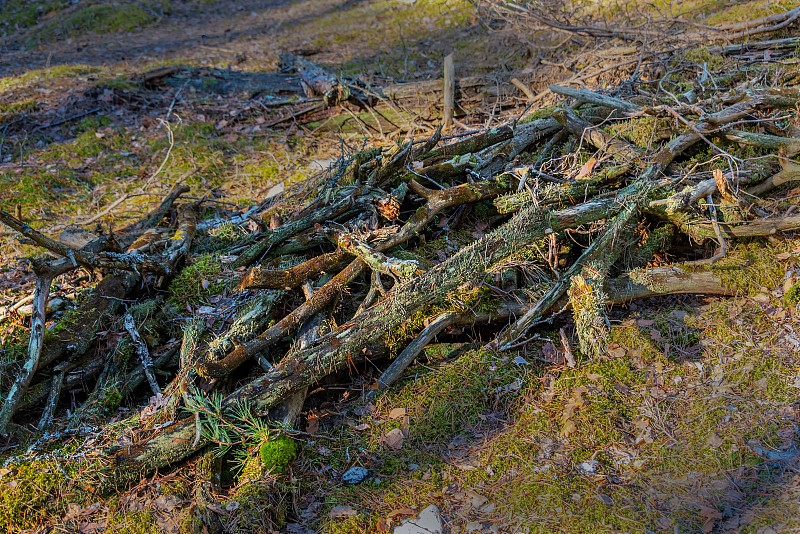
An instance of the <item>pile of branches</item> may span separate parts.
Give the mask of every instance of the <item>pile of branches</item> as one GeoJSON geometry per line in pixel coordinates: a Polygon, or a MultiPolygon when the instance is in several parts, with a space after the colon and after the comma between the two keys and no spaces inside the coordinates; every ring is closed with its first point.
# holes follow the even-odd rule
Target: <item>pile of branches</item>
{"type": "Polygon", "coordinates": [[[147,386],[153,394],[147,407],[124,424],[125,432],[92,433],[95,473],[110,488],[183,459],[211,444],[231,444],[242,413],[291,429],[310,387],[329,375],[390,354],[386,339],[415,320],[419,325],[410,342],[373,385],[377,391],[391,386],[427,343],[444,330],[481,325],[494,336],[486,348],[505,352],[527,343],[532,327],[570,309],[578,348],[562,330],[567,364],[574,365],[575,350],[583,359],[602,356],[608,341],[607,306],[640,298],[677,293],[730,294],[732,290],[712,267],[738,238],[767,235],[800,228],[800,216],[777,212],[782,205],[763,201],[764,194],[800,175],[792,158],[800,149],[797,89],[767,88],[744,82],[726,92],[697,90],[693,102],[664,104],[663,95],[640,88],[635,97],[620,89],[603,93],[551,85],[565,100],[555,111],[528,122],[511,122],[479,133],[443,135],[441,127],[429,137],[382,148],[370,148],[342,158],[330,174],[317,182],[317,196],[301,210],[280,216],[273,198],[242,213],[216,213],[205,219],[203,201],[181,202],[186,187],[177,187],[151,215],[109,236],[74,232],[53,240],[1,210],[0,222],[55,256],[28,259],[37,279],[32,308],[30,342],[24,363],[11,381],[6,378],[0,416],[0,434],[23,431],[12,420],[50,430],[65,400],[63,392],[95,383],[88,400],[55,425],[57,429],[85,430],[107,398],[112,376],[117,396],[127,397],[147,386]],[[207,300],[214,306],[187,307],[196,317],[184,323],[179,338],[162,341],[152,333],[169,323],[167,299],[177,291],[171,280],[194,268],[191,252],[212,250],[222,269],[201,287],[217,292],[207,300]],[[102,279],[70,315],[79,319],[46,337],[46,308],[52,280],[80,269],[102,273],[102,279]],[[647,131],[647,146],[637,146],[612,133],[608,125],[622,122],[647,131]],[[430,254],[429,240],[461,232],[471,240],[430,254]],[[746,160],[735,155],[739,146],[754,146],[763,156],[746,160]],[[125,363],[114,354],[124,338],[135,356],[125,363]],[[114,343],[100,343],[115,331],[114,343]]]}

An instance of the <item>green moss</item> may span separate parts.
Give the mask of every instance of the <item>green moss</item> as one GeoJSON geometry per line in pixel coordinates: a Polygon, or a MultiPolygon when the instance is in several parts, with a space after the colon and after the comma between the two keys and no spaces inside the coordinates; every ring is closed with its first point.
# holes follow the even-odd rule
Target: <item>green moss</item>
{"type": "Polygon", "coordinates": [[[701,65],[706,64],[708,69],[713,72],[721,68],[724,64],[725,60],[723,56],[711,53],[708,47],[701,46],[699,47],[693,47],[684,53],[682,57],[684,60],[701,65]]]}
{"type": "Polygon", "coordinates": [[[232,495],[232,499],[239,503],[239,507],[232,513],[226,530],[232,534],[266,534],[280,530],[285,526],[289,500],[286,496],[287,490],[279,485],[274,479],[267,477],[255,480],[250,480],[239,486],[232,495]]]}
{"type": "Polygon", "coordinates": [[[725,286],[734,289],[738,295],[746,295],[759,291],[764,287],[771,290],[776,288],[783,278],[784,274],[791,264],[775,258],[789,249],[789,243],[771,244],[765,239],[754,239],[748,242],[739,242],[732,248],[724,258],[710,267],[711,271],[718,275],[725,286]]]}
{"type": "MultiPolygon", "coordinates": [[[[496,359],[493,353],[482,351],[469,351],[454,361],[440,366],[435,373],[411,382],[398,391],[387,396],[382,401],[393,407],[405,407],[410,415],[413,439],[420,442],[432,444],[447,441],[465,427],[478,421],[479,415],[485,412],[490,405],[490,384],[497,381],[504,385],[514,381],[506,372],[498,370],[494,375],[486,372],[486,368],[492,365],[496,359]]],[[[390,426],[397,426],[398,422],[394,421],[380,428],[381,435],[385,435],[390,426]]]]}
{"type": "Polygon", "coordinates": [[[114,515],[109,527],[108,531],[117,534],[158,534],[162,531],[157,526],[151,513],[147,512],[131,512],[119,515],[114,515]]]}
{"type": "Polygon", "coordinates": [[[202,534],[204,529],[204,525],[202,520],[192,507],[189,507],[181,512],[179,519],[179,534],[202,534]]]}
{"type": "Polygon", "coordinates": [[[199,257],[186,267],[173,279],[169,287],[170,295],[170,302],[179,308],[183,307],[186,302],[197,303],[204,303],[208,297],[218,294],[225,286],[227,282],[218,278],[221,272],[221,266],[215,255],[207,254],[199,257]]]}
{"type": "Polygon", "coordinates": [[[262,444],[259,450],[259,454],[266,472],[275,473],[284,473],[290,464],[297,456],[297,445],[291,438],[282,435],[275,439],[267,441],[262,444]]]}
{"type": "Polygon", "coordinates": [[[0,78],[0,91],[23,87],[27,87],[35,85],[51,83],[54,79],[73,77],[100,72],[102,68],[94,66],[79,64],[73,64],[69,65],[61,65],[47,68],[27,71],[22,75],[0,78]]]}
{"type": "MultiPolygon", "coordinates": [[[[78,10],[62,18],[50,20],[34,33],[33,40],[41,41],[58,37],[68,37],[82,35],[91,32],[99,34],[130,32],[157,21],[154,9],[156,2],[151,2],[150,9],[146,10],[142,6],[131,3],[124,3],[108,5],[91,5],[78,10]]],[[[168,2],[157,2],[162,5],[168,5],[168,2]]]]}
{"type": "Polygon", "coordinates": [[[766,2],[762,0],[750,0],[752,1],[739,2],[726,5],[721,9],[719,9],[705,20],[705,24],[716,25],[720,25],[748,21],[776,14],[780,14],[800,6],[800,1],[794,0],[773,0],[766,2]]]}
{"type": "Polygon", "coordinates": [[[33,462],[17,464],[10,468],[10,472],[4,474],[0,480],[0,532],[19,532],[35,527],[50,515],[58,512],[60,506],[58,500],[63,491],[68,491],[63,473],[54,462],[33,462]]]}
{"type": "Polygon", "coordinates": [[[786,291],[782,299],[782,303],[784,307],[794,308],[800,300],[800,281],[786,291]]]}
{"type": "Polygon", "coordinates": [[[140,87],[135,83],[126,78],[117,76],[113,77],[108,77],[100,79],[97,83],[97,86],[101,88],[108,89],[133,92],[137,90],[140,87]]]}
{"type": "Polygon", "coordinates": [[[556,105],[552,105],[541,108],[526,116],[518,123],[523,124],[531,122],[539,119],[552,117],[553,112],[560,106],[556,105]]]}
{"type": "Polygon", "coordinates": [[[633,119],[617,122],[605,128],[613,136],[620,137],[641,148],[650,148],[656,143],[661,140],[669,138],[673,134],[672,123],[670,120],[657,118],[649,116],[644,116],[633,119]]]}
{"type": "Polygon", "coordinates": [[[9,0],[4,3],[2,15],[0,18],[0,27],[11,33],[17,28],[26,28],[34,26],[42,16],[59,11],[70,5],[69,0],[47,0],[43,1],[37,0],[9,0]]]}

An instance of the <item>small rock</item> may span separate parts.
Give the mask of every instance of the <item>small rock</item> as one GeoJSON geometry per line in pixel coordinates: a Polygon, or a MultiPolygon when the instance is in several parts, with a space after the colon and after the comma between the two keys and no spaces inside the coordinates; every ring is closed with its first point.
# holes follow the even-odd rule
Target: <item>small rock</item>
{"type": "Polygon", "coordinates": [[[285,191],[285,186],[282,181],[271,188],[267,193],[265,198],[267,199],[275,197],[279,195],[285,191]]]}
{"type": "MultiPolygon", "coordinates": [[[[65,303],[64,299],[57,298],[53,298],[48,300],[46,307],[46,312],[52,312],[57,310],[63,307],[65,303]]],[[[22,316],[31,316],[33,308],[33,304],[27,304],[18,308],[15,312],[22,316]]]]}
{"type": "Polygon", "coordinates": [[[438,508],[434,505],[430,505],[421,512],[417,519],[405,520],[402,524],[395,528],[393,534],[442,534],[443,528],[438,508]]]}
{"type": "Polygon", "coordinates": [[[329,513],[329,517],[334,518],[342,518],[356,516],[357,512],[353,507],[340,505],[338,506],[334,506],[329,513]]]}
{"type": "Polygon", "coordinates": [[[585,474],[591,474],[596,472],[599,466],[599,462],[595,460],[582,461],[578,468],[585,474]]]}
{"type": "Polygon", "coordinates": [[[355,466],[346,471],[342,476],[342,480],[347,483],[352,484],[357,484],[363,481],[368,475],[368,470],[365,468],[359,466],[355,466]]]}

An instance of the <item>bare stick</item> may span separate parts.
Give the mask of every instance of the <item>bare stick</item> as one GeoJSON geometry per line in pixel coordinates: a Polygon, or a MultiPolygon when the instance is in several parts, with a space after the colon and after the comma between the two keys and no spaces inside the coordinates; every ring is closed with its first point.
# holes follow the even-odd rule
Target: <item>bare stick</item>
{"type": "Polygon", "coordinates": [[[371,269],[383,274],[388,274],[395,277],[406,278],[415,274],[421,271],[419,263],[415,260],[403,260],[387,256],[373,248],[352,234],[347,232],[341,232],[338,237],[338,243],[341,248],[358,257],[370,267],[371,269]]]}
{"type": "Polygon", "coordinates": [[[41,274],[37,273],[37,278],[36,282],[31,320],[31,332],[28,350],[28,357],[15,382],[12,384],[0,413],[0,435],[7,435],[7,426],[19,401],[29,385],[38,364],[42,350],[45,327],[45,320],[46,304],[49,294],[51,284],[56,275],[45,268],[41,268],[41,274]]]}
{"type": "Polygon", "coordinates": [[[511,83],[523,92],[529,102],[533,102],[536,98],[535,93],[525,84],[517,78],[511,78],[511,83]]]}
{"type": "Polygon", "coordinates": [[[143,367],[143,371],[149,382],[152,391],[158,398],[162,392],[156,380],[153,370],[153,363],[146,344],[140,335],[136,327],[133,316],[128,312],[124,319],[123,325],[131,337],[135,347],[136,352],[140,359],[143,367]]]}
{"type": "Polygon", "coordinates": [[[549,90],[555,93],[566,96],[618,110],[630,114],[643,112],[643,108],[637,104],[584,89],[575,89],[555,84],[549,84],[549,90]]]}
{"type": "Polygon", "coordinates": [[[454,55],[451,53],[444,58],[444,97],[443,120],[443,130],[447,130],[452,126],[453,122],[455,98],[455,84],[454,61],[454,55]]]}
{"type": "Polygon", "coordinates": [[[385,295],[385,290],[384,290],[381,282],[380,273],[372,269],[371,274],[371,278],[370,289],[355,314],[356,316],[371,306],[375,302],[378,292],[385,295]]]}
{"type": "Polygon", "coordinates": [[[51,424],[53,416],[63,384],[67,366],[65,362],[56,367],[56,373],[53,377],[48,398],[44,410],[37,426],[37,430],[42,431],[47,430],[51,424]]]}
{"type": "Polygon", "coordinates": [[[425,328],[402,352],[392,363],[381,376],[378,380],[379,391],[384,390],[394,384],[401,376],[405,370],[414,360],[429,342],[443,330],[450,325],[458,318],[459,314],[454,312],[446,312],[440,315],[425,328]]]}

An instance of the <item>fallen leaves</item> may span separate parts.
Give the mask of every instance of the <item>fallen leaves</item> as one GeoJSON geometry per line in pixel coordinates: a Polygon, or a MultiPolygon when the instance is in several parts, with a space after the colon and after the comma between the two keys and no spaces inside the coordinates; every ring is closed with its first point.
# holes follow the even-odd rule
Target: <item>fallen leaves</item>
{"type": "Polygon", "coordinates": [[[401,429],[397,428],[388,432],[385,436],[383,440],[385,444],[389,447],[394,450],[401,450],[403,446],[403,442],[405,438],[401,429]]]}
{"type": "Polygon", "coordinates": [[[572,389],[572,394],[566,404],[562,413],[561,420],[562,428],[561,433],[565,438],[577,430],[577,426],[573,420],[574,413],[586,404],[583,398],[583,394],[587,392],[586,388],[582,386],[572,389]]]}

